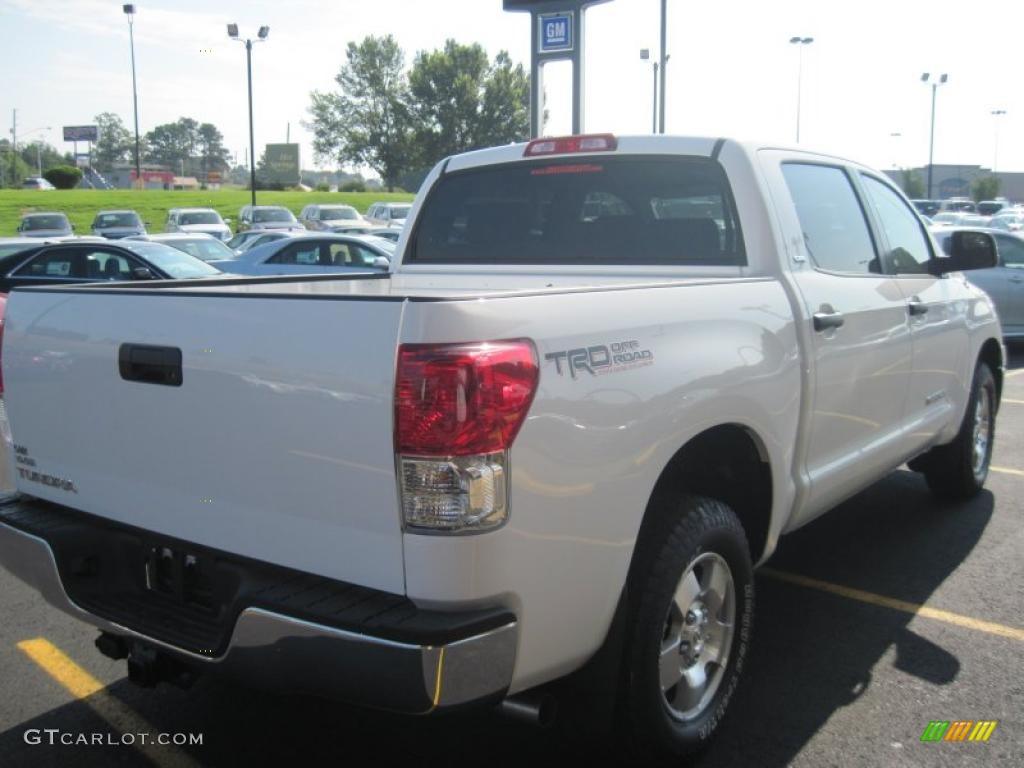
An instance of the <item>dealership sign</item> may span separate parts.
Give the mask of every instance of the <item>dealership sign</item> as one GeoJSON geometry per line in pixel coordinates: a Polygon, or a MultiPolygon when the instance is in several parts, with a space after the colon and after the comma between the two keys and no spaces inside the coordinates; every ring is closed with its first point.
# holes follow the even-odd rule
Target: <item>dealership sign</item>
{"type": "Polygon", "coordinates": [[[286,184],[298,184],[300,180],[299,157],[299,145],[295,143],[286,143],[284,144],[267,144],[265,152],[265,166],[261,172],[262,180],[268,182],[286,184]]]}
{"type": "Polygon", "coordinates": [[[63,126],[63,140],[66,142],[94,142],[98,141],[98,134],[99,136],[98,126],[94,125],[88,125],[84,126],[63,126]]]}

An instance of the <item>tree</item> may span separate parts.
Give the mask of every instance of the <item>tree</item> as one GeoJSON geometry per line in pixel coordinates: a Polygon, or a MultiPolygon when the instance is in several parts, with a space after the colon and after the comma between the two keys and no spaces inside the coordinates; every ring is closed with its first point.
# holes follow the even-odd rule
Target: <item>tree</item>
{"type": "Polygon", "coordinates": [[[329,160],[370,167],[382,177],[389,188],[393,188],[399,175],[408,165],[413,154],[412,119],[409,112],[407,79],[404,73],[404,55],[393,36],[382,37],[368,36],[360,43],[348,43],[345,62],[335,79],[341,91],[333,93],[312,92],[309,112],[313,118],[306,124],[314,133],[314,152],[318,161],[329,160]]]}
{"type": "Polygon", "coordinates": [[[20,188],[23,180],[28,177],[36,175],[34,162],[31,166],[20,156],[20,153],[12,152],[11,144],[8,139],[0,139],[0,187],[20,188]]]}
{"type": "Polygon", "coordinates": [[[74,166],[66,165],[59,165],[45,171],[42,176],[55,187],[62,190],[73,189],[81,180],[83,173],[80,169],[74,166]]]}
{"type": "Polygon", "coordinates": [[[134,164],[134,152],[135,144],[133,134],[127,129],[118,115],[108,112],[104,112],[95,116],[94,120],[99,130],[98,141],[93,144],[92,151],[92,164],[102,170],[109,170],[118,164],[129,163],[134,164]]]}
{"type": "Polygon", "coordinates": [[[412,109],[417,121],[415,132],[420,167],[429,167],[446,156],[476,149],[527,139],[529,127],[529,80],[522,66],[513,64],[507,52],[500,51],[491,65],[484,49],[477,44],[465,46],[449,39],[442,50],[418,53],[409,77],[412,109]]]}
{"type": "Polygon", "coordinates": [[[229,168],[230,152],[223,146],[224,138],[222,134],[213,124],[203,123],[198,126],[197,136],[199,151],[199,158],[204,175],[211,171],[223,171],[229,168]]]}
{"type": "Polygon", "coordinates": [[[991,200],[999,194],[1001,184],[1001,180],[997,177],[993,175],[976,177],[971,183],[970,188],[972,197],[976,203],[985,200],[991,200]]]}
{"type": "Polygon", "coordinates": [[[210,170],[224,170],[228,168],[229,152],[223,147],[223,134],[212,124],[199,122],[191,118],[181,117],[177,121],[157,126],[146,134],[147,151],[146,156],[147,161],[168,167],[177,174],[203,175],[210,170]]]}
{"type": "Polygon", "coordinates": [[[19,155],[24,162],[33,169],[33,176],[37,172],[40,165],[43,169],[62,164],[74,164],[74,159],[70,152],[62,154],[53,146],[40,140],[24,144],[19,144],[19,155]]]}
{"type": "Polygon", "coordinates": [[[920,199],[925,197],[925,189],[924,184],[917,172],[911,169],[901,169],[901,185],[905,194],[910,198],[915,199],[920,199]]]}
{"type": "Polygon", "coordinates": [[[420,164],[429,165],[444,157],[478,146],[479,115],[489,68],[487,54],[479,44],[462,45],[449,38],[442,50],[418,52],[409,76],[409,83],[411,111],[416,121],[414,133],[420,164]]]}

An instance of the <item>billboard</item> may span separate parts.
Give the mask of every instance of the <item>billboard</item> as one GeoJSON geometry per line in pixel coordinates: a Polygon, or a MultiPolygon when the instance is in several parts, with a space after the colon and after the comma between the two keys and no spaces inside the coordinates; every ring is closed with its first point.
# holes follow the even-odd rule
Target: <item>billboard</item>
{"type": "Polygon", "coordinates": [[[84,126],[63,126],[63,140],[66,142],[94,142],[98,141],[98,127],[95,125],[88,125],[84,126]]]}
{"type": "Polygon", "coordinates": [[[260,174],[261,180],[267,183],[298,184],[300,180],[299,145],[295,143],[283,143],[281,144],[267,144],[265,151],[265,165],[260,174]]]}

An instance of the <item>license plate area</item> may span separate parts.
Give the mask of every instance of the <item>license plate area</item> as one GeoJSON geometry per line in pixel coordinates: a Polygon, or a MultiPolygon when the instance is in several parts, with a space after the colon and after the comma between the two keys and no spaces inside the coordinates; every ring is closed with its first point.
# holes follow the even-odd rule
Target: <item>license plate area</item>
{"type": "Polygon", "coordinates": [[[149,545],[144,568],[144,581],[146,590],[172,600],[180,605],[216,614],[218,607],[215,564],[211,558],[163,543],[149,545]]]}

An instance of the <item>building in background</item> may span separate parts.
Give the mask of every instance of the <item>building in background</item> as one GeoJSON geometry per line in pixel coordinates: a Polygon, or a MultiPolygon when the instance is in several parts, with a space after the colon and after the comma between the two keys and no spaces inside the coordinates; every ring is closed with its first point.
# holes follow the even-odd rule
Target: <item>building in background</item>
{"type": "MultiPolygon", "coordinates": [[[[936,199],[945,199],[953,197],[971,197],[971,183],[976,179],[994,175],[989,167],[977,165],[934,164],[933,169],[933,194],[936,199]]],[[[1024,202],[1024,173],[1008,172],[1001,171],[994,174],[1000,181],[999,195],[1015,202],[1024,202]]],[[[908,170],[923,181],[927,179],[928,167],[924,166],[919,168],[886,170],[885,173],[902,188],[904,171],[908,170]]]]}

